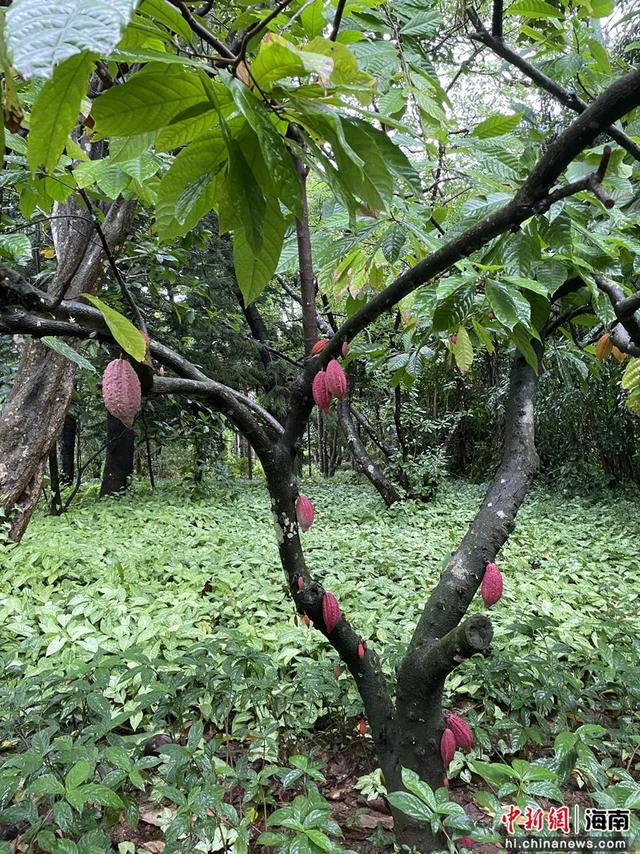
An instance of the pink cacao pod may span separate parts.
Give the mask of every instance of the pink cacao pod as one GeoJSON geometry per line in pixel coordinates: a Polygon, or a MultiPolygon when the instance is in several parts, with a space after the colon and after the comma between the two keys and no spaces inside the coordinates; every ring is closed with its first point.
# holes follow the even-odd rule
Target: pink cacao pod
{"type": "Polygon", "coordinates": [[[322,601],[322,614],[327,634],[330,634],[335,629],[340,617],[340,610],[339,605],[335,596],[329,592],[325,592],[322,601]]]}
{"type": "Polygon", "coordinates": [[[503,579],[500,571],[495,563],[487,563],[481,585],[481,594],[485,607],[489,608],[497,602],[501,598],[503,591],[503,579]]]}
{"type": "Polygon", "coordinates": [[[304,585],[304,577],[301,575],[299,575],[297,581],[297,587],[300,592],[303,589],[304,585]]]}
{"type": "Polygon", "coordinates": [[[341,401],[347,396],[348,390],[347,378],[344,370],[337,360],[332,359],[327,366],[326,371],[326,383],[329,393],[341,401]]]}
{"type": "Polygon", "coordinates": [[[311,356],[315,356],[322,352],[322,350],[326,347],[329,342],[329,339],[321,339],[316,341],[312,347],[311,352],[311,356]]]}
{"type": "Polygon", "coordinates": [[[458,840],[457,841],[459,847],[462,848],[473,849],[473,840],[469,836],[463,837],[458,840]]]}
{"type": "Polygon", "coordinates": [[[303,620],[308,629],[309,628],[310,628],[312,624],[312,622],[310,618],[306,613],[303,618],[303,620]]]}
{"type": "Polygon", "coordinates": [[[365,646],[361,641],[358,645],[357,650],[357,654],[359,659],[361,660],[364,658],[366,650],[365,646]]]}
{"type": "Polygon", "coordinates": [[[326,416],[330,408],[332,396],[327,384],[327,376],[325,371],[320,371],[314,377],[312,385],[312,392],[315,403],[326,416]]]}
{"type": "Polygon", "coordinates": [[[128,427],[132,427],[134,420],[141,407],[141,388],[140,381],[131,364],[126,359],[117,359],[110,362],[105,369],[102,380],[102,393],[105,406],[108,412],[128,427]]]}
{"type": "Polygon", "coordinates": [[[457,746],[466,752],[471,751],[473,744],[473,735],[471,729],[463,718],[452,713],[447,716],[446,720],[447,728],[451,730],[454,734],[457,746]]]}
{"type": "Polygon", "coordinates": [[[449,766],[454,757],[456,749],[456,739],[452,730],[447,727],[443,732],[440,743],[440,749],[442,761],[445,769],[449,766]]]}
{"type": "Polygon", "coordinates": [[[344,341],[342,344],[341,351],[342,357],[345,358],[348,356],[349,350],[349,345],[348,341],[344,341]]]}
{"type": "Polygon", "coordinates": [[[299,495],[295,504],[296,515],[298,523],[303,532],[308,531],[312,525],[315,517],[314,507],[309,498],[303,495],[299,495]]]}

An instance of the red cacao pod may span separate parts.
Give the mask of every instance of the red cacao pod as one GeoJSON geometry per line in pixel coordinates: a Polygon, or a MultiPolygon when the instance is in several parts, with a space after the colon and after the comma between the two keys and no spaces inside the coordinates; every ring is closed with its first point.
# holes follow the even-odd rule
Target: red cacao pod
{"type": "Polygon", "coordinates": [[[457,343],[457,336],[456,334],[452,334],[449,338],[451,344],[454,345],[457,343]]]}
{"type": "Polygon", "coordinates": [[[443,786],[446,788],[450,787],[449,786],[449,782],[447,777],[444,777],[443,780],[443,786]]]}
{"type": "Polygon", "coordinates": [[[337,360],[332,359],[327,366],[326,371],[326,385],[329,393],[341,401],[347,396],[348,390],[347,378],[344,370],[337,360]]]}
{"type": "Polygon", "coordinates": [[[329,339],[321,339],[316,341],[312,347],[311,352],[311,356],[315,356],[322,352],[322,350],[326,347],[329,342],[329,339]]]}
{"type": "Polygon", "coordinates": [[[334,670],[334,675],[336,679],[340,679],[339,678],[341,674],[341,669],[340,665],[335,665],[334,670]]]}
{"type": "Polygon", "coordinates": [[[487,563],[481,585],[481,594],[485,607],[489,608],[497,602],[501,598],[503,591],[503,579],[500,571],[495,563],[487,563]]]}
{"type": "Polygon", "coordinates": [[[325,592],[322,601],[322,614],[327,634],[330,634],[335,628],[340,618],[341,613],[339,605],[335,596],[329,592],[325,592]]]}
{"type": "Polygon", "coordinates": [[[349,345],[348,341],[344,341],[342,344],[341,351],[342,357],[345,358],[348,356],[349,350],[349,345]]]}
{"type": "Polygon", "coordinates": [[[443,732],[440,743],[440,751],[443,764],[446,769],[454,758],[456,747],[456,739],[452,730],[447,727],[443,732]]]}
{"type": "Polygon", "coordinates": [[[295,504],[296,515],[298,523],[303,532],[308,531],[312,525],[315,517],[314,507],[309,498],[303,495],[299,495],[295,504]]]}
{"type": "Polygon", "coordinates": [[[303,589],[304,585],[304,578],[302,575],[298,575],[297,583],[297,587],[299,591],[303,589]]]}
{"type": "Polygon", "coordinates": [[[306,613],[303,618],[305,624],[308,628],[311,627],[312,623],[312,622],[308,615],[306,613]]]}
{"type": "Polygon", "coordinates": [[[105,406],[108,412],[131,429],[134,420],[141,407],[141,387],[139,378],[130,363],[124,359],[117,359],[110,362],[105,369],[102,380],[102,393],[105,406]]]}
{"type": "Polygon", "coordinates": [[[326,416],[330,408],[332,396],[327,384],[327,376],[325,371],[320,371],[314,377],[312,385],[312,392],[315,403],[326,416]]]}
{"type": "Polygon", "coordinates": [[[458,840],[457,841],[458,846],[461,848],[473,849],[473,840],[469,836],[463,837],[458,840]]]}
{"type": "Polygon", "coordinates": [[[357,650],[357,654],[359,659],[361,660],[363,659],[365,655],[366,649],[365,645],[361,642],[358,645],[357,650]]]}
{"type": "Polygon", "coordinates": [[[447,727],[453,732],[455,737],[457,746],[466,752],[471,751],[473,744],[473,735],[471,729],[463,718],[455,714],[451,713],[446,718],[447,727]]]}
{"type": "Polygon", "coordinates": [[[364,736],[366,733],[366,719],[362,718],[361,718],[358,724],[358,731],[361,736],[364,736]]]}

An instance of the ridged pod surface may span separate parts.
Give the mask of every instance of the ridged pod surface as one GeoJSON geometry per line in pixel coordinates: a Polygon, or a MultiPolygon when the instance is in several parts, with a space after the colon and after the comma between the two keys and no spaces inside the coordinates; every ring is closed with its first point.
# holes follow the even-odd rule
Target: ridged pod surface
{"type": "Polygon", "coordinates": [[[501,572],[495,563],[487,564],[481,585],[481,594],[485,607],[490,608],[501,598],[503,591],[503,580],[501,572]]]}
{"type": "Polygon", "coordinates": [[[452,730],[447,727],[443,732],[440,743],[440,749],[442,761],[445,769],[449,766],[454,757],[456,749],[456,739],[452,730]]]}
{"type": "Polygon", "coordinates": [[[315,515],[314,507],[310,499],[303,495],[299,495],[295,504],[296,515],[298,523],[303,532],[305,532],[309,530],[313,523],[315,515]]]}
{"type": "Polygon", "coordinates": [[[340,608],[335,596],[329,592],[325,592],[322,601],[322,615],[327,634],[330,634],[335,629],[340,617],[340,608]]]}
{"type": "Polygon", "coordinates": [[[329,393],[341,401],[347,396],[348,390],[347,378],[344,370],[337,360],[332,359],[327,366],[326,371],[326,383],[329,393]]]}
{"type": "Polygon", "coordinates": [[[138,376],[130,363],[124,359],[117,359],[110,362],[105,369],[102,380],[102,394],[104,403],[108,412],[128,427],[132,427],[134,420],[141,407],[141,385],[138,376]]]}
{"type": "Polygon", "coordinates": [[[452,713],[447,716],[447,728],[451,730],[454,734],[457,746],[466,752],[471,751],[473,744],[473,735],[471,729],[463,718],[452,713]]]}
{"type": "Polygon", "coordinates": [[[313,356],[317,355],[322,352],[322,350],[326,347],[329,342],[329,339],[320,339],[313,344],[311,351],[311,355],[313,356]]]}
{"type": "Polygon", "coordinates": [[[314,377],[312,385],[312,392],[315,403],[326,416],[330,408],[332,396],[327,385],[327,376],[325,371],[320,371],[314,377]]]}

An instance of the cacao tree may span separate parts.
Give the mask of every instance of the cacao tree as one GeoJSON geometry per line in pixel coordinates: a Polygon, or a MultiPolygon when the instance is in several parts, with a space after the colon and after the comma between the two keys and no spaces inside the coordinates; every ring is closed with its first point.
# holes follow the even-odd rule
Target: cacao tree
{"type": "MultiPolygon", "coordinates": [[[[414,0],[397,3],[281,0],[278,5],[247,4],[240,14],[223,3],[205,4],[203,13],[190,2],[62,2],[54,14],[44,0],[13,0],[6,13],[5,105],[15,118],[32,103],[27,133],[16,120],[5,136],[7,184],[18,194],[23,216],[49,218],[58,265],[47,290],[20,271],[16,257],[0,269],[0,333],[29,336],[16,381],[0,419],[0,489],[6,512],[23,508],[12,533],[18,539],[38,498],[42,469],[71,397],[72,357],[50,352],[40,339],[116,341],[134,364],[163,366],[149,381],[150,395],[183,395],[219,412],[248,440],[262,464],[276,525],[279,553],[294,605],[335,648],[355,679],[389,791],[403,789],[402,768],[412,769],[434,789],[443,784],[453,749],[469,738],[463,724],[445,720],[441,705],[446,678],[463,659],[488,652],[493,630],[486,615],[464,616],[480,586],[485,603],[494,605],[503,582],[495,563],[539,465],[534,436],[535,400],[546,347],[579,317],[623,356],[640,356],[636,259],[637,197],[630,179],[638,175],[640,78],[619,48],[609,53],[593,20],[613,12],[612,0],[504,5],[444,9],[414,0]],[[382,669],[377,653],[340,609],[338,592],[323,589],[321,568],[307,565],[300,532],[312,518],[297,489],[298,460],[314,405],[329,412],[336,398],[350,435],[347,366],[369,356],[368,332],[399,314],[408,351],[397,371],[414,369],[426,349],[468,371],[478,350],[491,350],[499,339],[512,353],[502,455],[481,506],[426,601],[394,681],[382,669]],[[171,347],[153,332],[153,311],[141,312],[146,287],[122,274],[115,255],[136,204],[148,209],[161,244],[188,234],[214,209],[223,234],[231,233],[235,276],[247,312],[268,285],[295,269],[304,341],[304,361],[287,384],[286,411],[277,417],[253,395],[208,372],[179,339],[171,347]],[[499,83],[515,74],[536,88],[517,113],[507,98],[497,114],[487,107],[495,93],[482,86],[481,69],[499,83]],[[564,62],[575,31],[581,35],[577,61],[596,97],[588,104],[569,89],[572,64],[564,62]],[[125,317],[94,295],[106,261],[122,292],[125,317]],[[334,315],[326,345],[317,348],[318,312],[327,305],[334,315]],[[81,215],[80,237],[56,234],[57,224],[81,215]],[[326,240],[325,220],[341,230],[341,240],[326,240]]],[[[440,846],[429,825],[395,808],[398,839],[424,853],[440,846]]],[[[640,397],[640,372],[634,360],[624,374],[632,407],[640,397]]],[[[261,337],[256,315],[249,321],[261,337]]]]}

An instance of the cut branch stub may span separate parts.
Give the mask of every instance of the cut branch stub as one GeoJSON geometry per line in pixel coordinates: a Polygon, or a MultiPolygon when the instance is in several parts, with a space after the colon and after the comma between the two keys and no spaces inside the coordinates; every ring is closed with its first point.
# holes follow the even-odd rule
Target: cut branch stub
{"type": "Polygon", "coordinates": [[[483,615],[477,614],[472,616],[457,626],[432,646],[423,657],[422,668],[426,679],[430,682],[441,682],[458,664],[477,653],[484,653],[490,645],[493,635],[493,628],[489,619],[483,615]]]}

